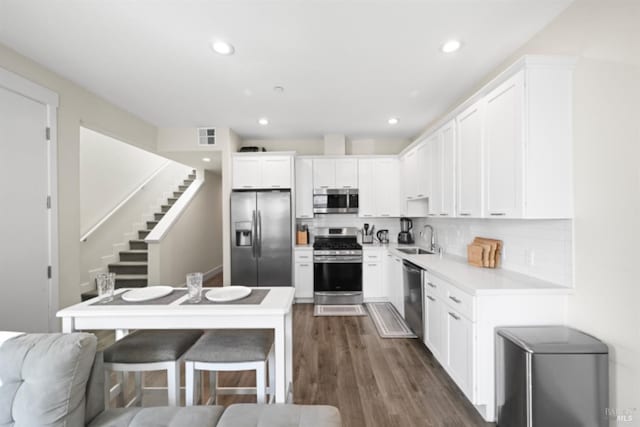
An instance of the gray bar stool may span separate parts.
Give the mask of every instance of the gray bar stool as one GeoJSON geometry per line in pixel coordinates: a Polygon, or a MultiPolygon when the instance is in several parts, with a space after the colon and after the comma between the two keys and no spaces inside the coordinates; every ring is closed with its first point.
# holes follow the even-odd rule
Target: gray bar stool
{"type": "Polygon", "coordinates": [[[104,350],[105,384],[105,407],[109,409],[109,404],[112,397],[110,390],[110,372],[114,371],[119,373],[121,384],[119,392],[120,402],[124,405],[124,372],[135,372],[136,392],[134,398],[125,405],[130,406],[142,401],[142,379],[141,372],[148,371],[164,370],[167,374],[167,382],[168,402],[169,406],[179,406],[180,378],[180,363],[185,352],[202,336],[203,332],[198,330],[140,330],[122,338],[104,350]]]}
{"type": "Polygon", "coordinates": [[[186,406],[191,406],[197,401],[200,389],[200,372],[195,371],[209,371],[211,396],[207,404],[216,402],[217,394],[242,394],[256,390],[257,403],[265,403],[267,391],[273,397],[274,375],[274,367],[273,330],[213,330],[205,333],[187,352],[184,357],[185,367],[186,406]],[[217,387],[217,371],[242,371],[253,369],[256,373],[256,388],[224,387],[217,387]],[[269,389],[267,389],[267,361],[269,368],[269,389]]]}

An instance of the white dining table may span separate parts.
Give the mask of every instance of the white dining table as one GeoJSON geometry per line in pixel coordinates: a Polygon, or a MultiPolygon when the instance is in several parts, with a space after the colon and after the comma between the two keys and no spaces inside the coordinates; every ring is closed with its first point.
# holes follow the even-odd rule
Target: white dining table
{"type": "MultiPolygon", "coordinates": [[[[166,305],[156,305],[141,303],[122,305],[97,305],[98,297],[68,307],[58,311],[57,317],[61,318],[63,332],[94,330],[115,330],[117,340],[127,335],[129,330],[148,329],[272,329],[274,333],[275,371],[275,403],[286,403],[292,400],[293,369],[292,334],[292,307],[294,295],[294,287],[258,288],[271,289],[260,304],[181,304],[189,298],[186,294],[178,299],[166,305]]],[[[129,289],[117,289],[116,294],[125,292],[129,289]]]]}

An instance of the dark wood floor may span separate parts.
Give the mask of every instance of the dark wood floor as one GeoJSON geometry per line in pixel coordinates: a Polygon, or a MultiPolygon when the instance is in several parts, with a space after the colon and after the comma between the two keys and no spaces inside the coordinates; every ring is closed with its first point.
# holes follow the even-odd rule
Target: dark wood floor
{"type": "MultiPolygon", "coordinates": [[[[426,348],[417,339],[383,339],[379,337],[374,325],[368,316],[356,317],[313,317],[313,304],[296,304],[293,311],[294,353],[294,402],[301,404],[323,404],[334,405],[340,409],[344,427],[429,426],[488,426],[462,394],[426,348]]],[[[249,373],[221,373],[220,382],[222,386],[255,386],[255,376],[249,373]]],[[[224,405],[243,402],[255,402],[255,396],[221,396],[218,403],[224,405]]],[[[148,386],[161,386],[167,383],[162,374],[150,374],[144,379],[148,386]]],[[[112,333],[99,333],[100,346],[108,345],[113,339],[112,333]]],[[[222,284],[219,275],[204,285],[214,286],[222,284]]]]}

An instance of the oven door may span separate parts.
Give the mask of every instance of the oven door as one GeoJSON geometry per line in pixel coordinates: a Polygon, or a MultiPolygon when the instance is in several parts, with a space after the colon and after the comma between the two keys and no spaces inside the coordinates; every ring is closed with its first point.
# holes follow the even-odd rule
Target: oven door
{"type": "Polygon", "coordinates": [[[362,264],[361,259],[357,261],[347,259],[343,261],[337,260],[324,260],[317,257],[314,260],[314,292],[362,292],[362,264]]]}

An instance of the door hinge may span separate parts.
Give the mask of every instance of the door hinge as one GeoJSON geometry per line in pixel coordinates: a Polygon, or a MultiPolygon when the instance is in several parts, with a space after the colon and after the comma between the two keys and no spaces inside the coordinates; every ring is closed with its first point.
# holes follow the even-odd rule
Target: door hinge
{"type": "Polygon", "coordinates": [[[50,141],[51,137],[51,129],[50,127],[46,127],[45,132],[46,140],[49,141],[50,141]]]}
{"type": "Polygon", "coordinates": [[[47,269],[47,278],[50,279],[52,278],[52,266],[48,266],[47,269]]]}
{"type": "Polygon", "coordinates": [[[47,209],[51,209],[51,196],[47,196],[46,203],[46,205],[47,209]]]}

